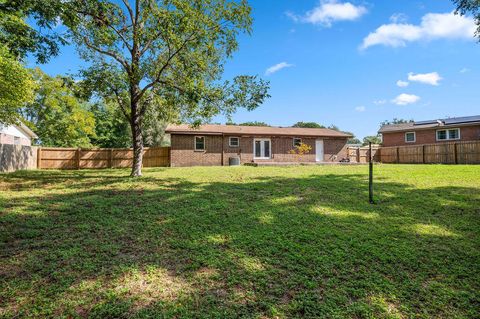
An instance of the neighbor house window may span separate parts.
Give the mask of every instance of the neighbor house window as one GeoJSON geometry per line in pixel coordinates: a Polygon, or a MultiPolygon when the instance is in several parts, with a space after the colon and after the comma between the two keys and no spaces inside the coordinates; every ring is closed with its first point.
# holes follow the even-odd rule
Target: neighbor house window
{"type": "Polygon", "coordinates": [[[239,147],[239,137],[230,137],[229,140],[229,146],[232,147],[239,147]]]}
{"type": "Polygon", "coordinates": [[[406,132],[405,135],[405,142],[409,142],[409,143],[417,141],[416,140],[416,133],[414,132],[406,132]]]}
{"type": "Polygon", "coordinates": [[[205,137],[203,136],[195,136],[195,151],[201,151],[205,150],[205,137]]]}
{"type": "Polygon", "coordinates": [[[14,137],[14,144],[16,145],[20,145],[20,137],[14,137]]]}
{"type": "Polygon", "coordinates": [[[293,138],[293,146],[296,147],[301,145],[302,141],[302,139],[300,138],[293,138]]]}
{"type": "Polygon", "coordinates": [[[437,136],[437,140],[441,141],[444,140],[456,140],[460,139],[460,131],[459,127],[454,129],[439,130],[436,132],[437,136]]]}

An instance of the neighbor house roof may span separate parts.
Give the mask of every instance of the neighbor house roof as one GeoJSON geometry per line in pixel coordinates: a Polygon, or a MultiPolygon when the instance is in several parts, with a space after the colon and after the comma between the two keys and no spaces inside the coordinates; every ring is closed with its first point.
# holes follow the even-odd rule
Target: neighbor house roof
{"type": "Polygon", "coordinates": [[[23,133],[27,136],[34,139],[37,139],[38,137],[31,129],[22,122],[18,122],[18,124],[7,125],[0,123],[0,131],[1,133],[4,129],[8,129],[9,127],[14,128],[23,133]]]}
{"type": "Polygon", "coordinates": [[[18,127],[28,135],[32,138],[37,139],[38,137],[31,129],[22,122],[21,121],[19,125],[16,126],[18,127]]]}
{"type": "Polygon", "coordinates": [[[319,136],[326,137],[337,137],[348,138],[352,135],[330,129],[324,128],[305,128],[283,127],[246,126],[230,125],[202,125],[197,128],[192,128],[190,125],[185,124],[181,125],[169,125],[166,130],[167,133],[182,134],[194,134],[217,135],[266,135],[289,136],[308,136],[315,137],[319,136]]]}
{"type": "Polygon", "coordinates": [[[432,120],[412,122],[407,123],[397,124],[384,125],[380,128],[379,133],[399,132],[404,131],[410,131],[428,129],[446,127],[446,128],[451,127],[471,125],[475,125],[480,124],[480,115],[475,116],[461,117],[442,119],[432,120]]]}

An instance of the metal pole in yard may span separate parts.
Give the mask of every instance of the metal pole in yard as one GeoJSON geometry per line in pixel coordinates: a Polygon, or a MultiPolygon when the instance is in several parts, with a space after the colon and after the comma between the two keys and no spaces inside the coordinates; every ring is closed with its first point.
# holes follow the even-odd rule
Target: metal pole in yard
{"type": "Polygon", "coordinates": [[[373,143],[369,142],[369,202],[370,204],[374,204],[373,195],[373,170],[372,151],[372,144],[373,143]]]}

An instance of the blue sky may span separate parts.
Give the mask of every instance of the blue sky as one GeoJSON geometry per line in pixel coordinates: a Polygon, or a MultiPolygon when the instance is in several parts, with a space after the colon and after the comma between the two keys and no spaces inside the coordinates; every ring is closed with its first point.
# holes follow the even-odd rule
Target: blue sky
{"type": "MultiPolygon", "coordinates": [[[[251,112],[240,110],[233,116],[234,122],[255,121],[264,121],[274,125],[287,126],[299,121],[313,121],[327,125],[334,124],[345,130],[351,131],[359,137],[375,134],[381,121],[395,117],[418,120],[479,114],[480,46],[472,37],[473,23],[471,19],[450,15],[454,8],[451,0],[412,1],[396,0],[382,1],[250,0],[254,17],[253,34],[240,36],[240,49],[226,65],[225,74],[227,79],[239,74],[257,74],[271,82],[271,98],[256,110],[251,112]]],[[[82,64],[72,47],[64,47],[59,57],[40,67],[50,74],[75,73],[82,64]]],[[[218,118],[214,121],[224,122],[225,118],[218,118]]]]}

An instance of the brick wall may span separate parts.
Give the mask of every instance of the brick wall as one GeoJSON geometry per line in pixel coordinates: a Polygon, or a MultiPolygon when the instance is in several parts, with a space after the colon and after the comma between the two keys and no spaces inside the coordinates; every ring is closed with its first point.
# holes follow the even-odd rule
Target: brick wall
{"type": "Polygon", "coordinates": [[[221,165],[222,161],[222,136],[205,135],[205,151],[194,151],[194,135],[183,135],[171,134],[171,166],[208,166],[221,165]]]}
{"type": "MultiPolygon", "coordinates": [[[[7,134],[3,133],[0,133],[0,144],[14,144],[15,142],[15,137],[12,135],[7,134]]],[[[20,144],[18,145],[29,146],[31,145],[31,141],[28,139],[24,138],[20,138],[20,144]]]]}
{"type": "MultiPolygon", "coordinates": [[[[436,141],[436,131],[439,129],[433,129],[429,130],[420,130],[416,131],[416,141],[412,143],[405,143],[405,132],[384,133],[382,146],[387,147],[396,146],[415,145],[428,144],[448,142],[453,142],[452,140],[448,141],[436,141]]],[[[475,126],[468,126],[460,127],[460,141],[465,141],[480,140],[480,124],[475,126]]]]}
{"type": "MultiPolygon", "coordinates": [[[[293,137],[281,137],[259,136],[257,138],[270,138],[271,142],[272,158],[267,160],[254,160],[253,155],[253,145],[254,137],[248,136],[240,136],[240,143],[239,147],[230,147],[229,142],[229,136],[221,136],[205,135],[206,150],[200,152],[194,151],[194,135],[185,135],[171,134],[171,166],[204,166],[223,165],[228,165],[230,157],[240,157],[241,164],[256,162],[298,162],[304,163],[316,161],[315,150],[315,138],[306,137],[302,138],[302,142],[312,147],[312,150],[307,154],[301,155],[288,153],[294,148],[293,143],[293,137]]],[[[324,161],[331,162],[335,162],[347,157],[347,150],[346,139],[324,138],[324,161]]]]}

